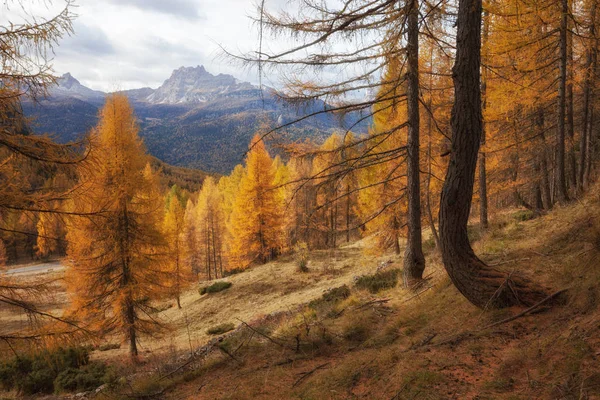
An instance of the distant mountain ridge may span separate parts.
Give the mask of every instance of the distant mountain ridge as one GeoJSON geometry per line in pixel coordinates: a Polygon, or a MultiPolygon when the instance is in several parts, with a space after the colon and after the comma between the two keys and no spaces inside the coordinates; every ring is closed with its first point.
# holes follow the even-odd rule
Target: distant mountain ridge
{"type": "MultiPolygon", "coordinates": [[[[227,173],[240,162],[251,138],[259,126],[266,122],[274,126],[297,120],[301,116],[324,109],[327,105],[319,100],[302,110],[284,104],[273,95],[247,82],[240,81],[231,75],[224,74],[212,75],[203,66],[178,68],[157,89],[143,88],[123,91],[130,99],[139,121],[140,133],[150,153],[168,164],[201,169],[208,172],[227,173]]],[[[88,88],[68,73],[58,79],[58,85],[50,89],[48,98],[38,104],[24,103],[25,114],[32,118],[33,131],[37,133],[50,133],[59,141],[66,142],[78,139],[96,125],[98,112],[103,103],[107,93],[88,88]]],[[[318,115],[299,122],[284,132],[283,136],[288,140],[296,140],[308,138],[320,141],[336,130],[345,129],[338,118],[327,113],[318,115]]],[[[358,123],[354,131],[365,132],[370,120],[360,121],[361,115],[354,113],[346,116],[346,127],[358,123]]]]}

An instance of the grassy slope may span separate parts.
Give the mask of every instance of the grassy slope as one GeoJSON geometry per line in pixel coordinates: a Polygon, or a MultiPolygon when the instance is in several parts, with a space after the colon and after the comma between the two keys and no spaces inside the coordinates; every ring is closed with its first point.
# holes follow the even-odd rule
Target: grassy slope
{"type": "MultiPolygon", "coordinates": [[[[486,325],[514,314],[519,310],[481,311],[469,304],[451,285],[435,255],[428,255],[431,288],[416,297],[400,288],[391,289],[375,296],[389,302],[367,303],[375,298],[353,287],[351,297],[336,303],[324,303],[253,322],[252,326],[267,334],[277,344],[246,328],[239,329],[220,343],[232,356],[218,350],[179,378],[163,394],[170,399],[200,398],[209,399],[341,399],[354,398],[377,399],[547,399],[551,398],[582,399],[600,396],[600,317],[598,306],[600,291],[600,192],[598,188],[583,201],[554,211],[541,219],[519,222],[506,215],[476,245],[476,251],[488,261],[510,270],[525,271],[552,289],[568,288],[566,304],[487,329],[486,325]]],[[[235,296],[241,297],[265,314],[276,308],[283,309],[317,296],[326,288],[350,281],[351,274],[344,274],[337,278],[321,279],[294,301],[281,302],[278,292],[295,274],[289,263],[277,263],[260,269],[265,273],[246,285],[264,285],[265,290],[252,293],[247,289],[222,293],[220,304],[226,307],[235,296]]],[[[377,260],[370,259],[363,262],[372,270],[377,260]]],[[[215,314],[210,322],[226,322],[215,314]]],[[[312,276],[301,277],[310,286],[312,276]]],[[[241,288],[243,274],[236,277],[241,288]]]]}

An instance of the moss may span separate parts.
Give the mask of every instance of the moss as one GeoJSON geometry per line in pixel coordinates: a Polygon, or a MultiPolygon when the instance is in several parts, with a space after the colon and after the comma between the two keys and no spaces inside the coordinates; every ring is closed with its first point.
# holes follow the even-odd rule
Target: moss
{"type": "Polygon", "coordinates": [[[232,323],[223,323],[212,327],[207,330],[207,334],[212,335],[216,335],[225,333],[235,329],[235,325],[232,323]]]}
{"type": "Polygon", "coordinates": [[[232,283],[231,282],[223,281],[218,281],[206,287],[199,289],[200,294],[203,295],[209,293],[216,293],[227,289],[231,287],[232,283]]]}

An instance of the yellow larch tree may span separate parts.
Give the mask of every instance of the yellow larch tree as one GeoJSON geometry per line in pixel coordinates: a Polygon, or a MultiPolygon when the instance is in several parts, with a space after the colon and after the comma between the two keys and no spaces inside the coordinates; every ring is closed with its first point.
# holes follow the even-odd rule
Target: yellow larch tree
{"type": "Polygon", "coordinates": [[[223,239],[225,227],[224,218],[221,206],[221,195],[218,187],[212,177],[208,177],[204,182],[201,190],[198,196],[198,201],[196,207],[196,244],[200,262],[204,264],[207,279],[222,277],[224,272],[223,261],[223,239]]]}
{"type": "Polygon", "coordinates": [[[138,129],[132,109],[125,95],[114,94],[107,97],[106,103],[100,113],[100,120],[96,129],[92,132],[90,153],[85,164],[80,167],[81,195],[74,203],[74,213],[79,214],[68,222],[68,256],[70,263],[67,275],[69,292],[72,298],[72,313],[85,323],[86,328],[100,335],[119,334],[128,342],[130,357],[135,358],[138,353],[137,343],[141,334],[152,335],[160,331],[161,325],[151,313],[151,301],[167,293],[169,272],[165,265],[168,249],[160,229],[163,211],[162,197],[157,188],[157,179],[147,163],[148,159],[142,142],[138,136],[138,129]]]}
{"type": "Polygon", "coordinates": [[[254,262],[265,263],[275,257],[282,250],[282,228],[279,216],[281,211],[277,208],[281,205],[277,200],[277,192],[274,188],[274,184],[276,172],[271,158],[262,140],[257,134],[251,142],[250,149],[247,155],[245,172],[240,181],[239,189],[234,201],[229,228],[231,240],[230,253],[232,263],[238,268],[244,269],[254,262]]]}
{"type": "Polygon", "coordinates": [[[176,300],[178,308],[182,308],[180,299],[182,290],[192,282],[191,271],[185,268],[184,262],[185,256],[184,233],[184,218],[185,210],[181,202],[185,200],[182,196],[177,195],[177,188],[174,186],[167,196],[167,207],[163,223],[163,228],[164,234],[169,246],[168,268],[171,280],[170,285],[172,293],[176,300]]]}

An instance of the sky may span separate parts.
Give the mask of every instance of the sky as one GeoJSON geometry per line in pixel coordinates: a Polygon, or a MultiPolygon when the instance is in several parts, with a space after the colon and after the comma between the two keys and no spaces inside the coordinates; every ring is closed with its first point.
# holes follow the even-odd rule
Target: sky
{"type": "MultiPolygon", "coordinates": [[[[144,87],[157,87],[168,78],[173,70],[183,66],[203,65],[212,74],[227,73],[253,83],[258,81],[256,71],[250,70],[225,59],[219,45],[234,53],[244,53],[258,48],[258,30],[249,17],[256,9],[253,0],[76,0],[76,6],[72,10],[77,16],[74,22],[74,35],[64,38],[55,49],[53,64],[57,76],[69,72],[84,85],[97,90],[110,91],[144,87]]],[[[49,16],[64,7],[64,0],[32,0],[35,15],[49,16]]]]}

